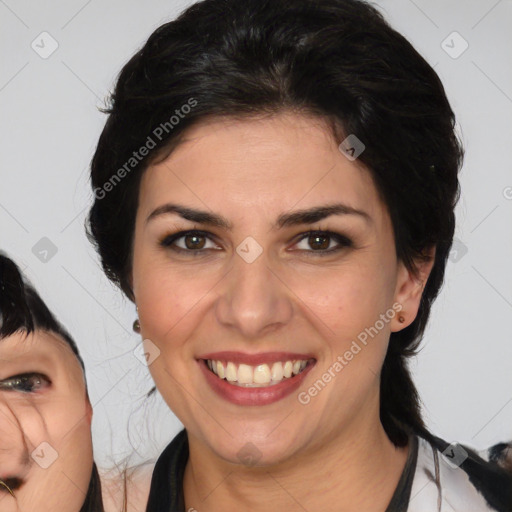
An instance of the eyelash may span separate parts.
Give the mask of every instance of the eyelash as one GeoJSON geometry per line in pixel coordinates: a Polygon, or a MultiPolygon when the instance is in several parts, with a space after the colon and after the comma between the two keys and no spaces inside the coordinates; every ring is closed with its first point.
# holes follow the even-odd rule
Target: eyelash
{"type": "MultiPolygon", "coordinates": [[[[34,384],[28,390],[26,384],[31,380],[38,379],[40,385],[45,380],[46,385],[50,385],[51,381],[45,375],[38,373],[25,373],[10,377],[1,381],[0,382],[0,391],[15,391],[23,393],[32,393],[36,392],[34,384]]],[[[40,389],[41,386],[37,388],[40,389]]]]}
{"type": "MultiPolygon", "coordinates": [[[[323,230],[313,230],[302,234],[296,243],[298,243],[311,236],[327,237],[335,240],[339,244],[339,247],[332,249],[311,251],[301,250],[301,252],[312,253],[312,254],[307,255],[312,257],[319,256],[326,256],[338,252],[344,248],[353,246],[353,242],[345,236],[334,232],[323,230]]],[[[165,237],[165,238],[159,242],[162,247],[170,249],[175,252],[180,253],[184,253],[195,256],[203,253],[209,249],[190,250],[174,246],[173,245],[176,241],[187,236],[194,235],[207,238],[211,241],[214,241],[208,232],[197,230],[185,230],[165,237]]]]}

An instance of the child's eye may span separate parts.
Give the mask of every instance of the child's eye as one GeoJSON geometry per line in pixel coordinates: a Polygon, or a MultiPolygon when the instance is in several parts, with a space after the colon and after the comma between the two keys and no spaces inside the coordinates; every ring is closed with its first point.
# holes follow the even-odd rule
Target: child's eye
{"type": "Polygon", "coordinates": [[[47,387],[51,384],[50,380],[44,375],[39,373],[27,373],[16,375],[0,381],[0,391],[16,391],[26,393],[31,393],[47,387]]]}

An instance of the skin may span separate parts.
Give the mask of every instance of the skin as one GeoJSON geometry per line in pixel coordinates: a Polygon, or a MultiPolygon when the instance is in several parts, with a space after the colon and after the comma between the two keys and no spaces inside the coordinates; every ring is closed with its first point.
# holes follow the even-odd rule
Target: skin
{"type": "Polygon", "coordinates": [[[87,396],[83,372],[78,360],[66,342],[56,334],[43,331],[37,331],[28,335],[20,332],[0,340],[0,399],[0,479],[15,476],[23,480],[22,486],[14,490],[15,499],[6,491],[0,489],[0,509],[4,512],[55,511],[78,512],[84,502],[91,475],[93,460],[91,433],[92,409],[87,396]],[[33,372],[43,374],[48,380],[42,378],[39,385],[30,392],[5,388],[5,383],[12,382],[12,376],[33,372]],[[42,442],[47,442],[58,455],[55,461],[45,468],[41,466],[49,464],[51,449],[39,448],[31,455],[42,442]],[[41,465],[35,462],[41,460],[41,465]]]}
{"type": "MultiPolygon", "coordinates": [[[[338,148],[323,120],[285,111],[272,117],[244,119],[210,119],[190,129],[184,142],[165,160],[149,167],[142,178],[135,226],[131,283],[137,305],[143,339],[148,339],[161,351],[149,367],[158,390],[188,431],[190,454],[184,477],[185,506],[199,511],[269,510],[384,511],[392,496],[405,464],[409,447],[397,449],[387,437],[379,419],[379,378],[390,335],[413,322],[432,263],[421,264],[415,278],[396,257],[392,224],[369,173],[360,162],[347,159],[338,148]],[[315,354],[316,363],[298,390],[278,402],[262,406],[239,406],[220,398],[207,384],[195,358],[202,353],[226,350],[254,353],[284,351],[315,354]],[[375,323],[395,303],[402,305],[403,324],[396,315],[306,406],[297,401],[297,392],[306,391],[351,345],[361,331],[375,323]],[[273,229],[279,214],[340,201],[369,214],[370,222],[357,215],[334,215],[314,224],[273,229]],[[147,218],[157,208],[169,202],[220,214],[233,223],[233,231],[197,224],[170,213],[147,218]],[[200,238],[202,254],[179,254],[159,244],[169,234],[198,228],[212,234],[211,238],[200,238]],[[354,245],[321,257],[318,246],[301,237],[310,230],[327,230],[346,235],[354,245]],[[250,235],[264,250],[250,265],[235,250],[250,235]],[[259,458],[256,465],[244,465],[237,453],[249,442],[258,448],[259,458]]],[[[322,248],[340,246],[329,237],[322,248]]],[[[174,244],[187,251],[183,237],[174,244]]]]}

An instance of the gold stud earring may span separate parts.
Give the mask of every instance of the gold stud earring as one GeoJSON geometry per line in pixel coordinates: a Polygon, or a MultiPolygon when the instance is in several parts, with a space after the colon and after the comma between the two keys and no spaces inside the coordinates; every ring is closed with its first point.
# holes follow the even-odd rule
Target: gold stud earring
{"type": "Polygon", "coordinates": [[[400,323],[404,323],[405,322],[405,318],[403,316],[399,316],[398,320],[399,320],[400,323]]]}
{"type": "Polygon", "coordinates": [[[139,319],[136,319],[133,323],[133,331],[137,333],[140,333],[140,324],[139,319]]]}

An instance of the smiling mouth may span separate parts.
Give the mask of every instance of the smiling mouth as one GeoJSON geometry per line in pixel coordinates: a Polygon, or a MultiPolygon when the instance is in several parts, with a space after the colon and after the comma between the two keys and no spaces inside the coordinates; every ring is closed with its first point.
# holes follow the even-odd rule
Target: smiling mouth
{"type": "Polygon", "coordinates": [[[284,381],[291,379],[300,374],[309,366],[315,363],[315,359],[309,359],[278,361],[270,364],[248,365],[243,363],[239,364],[231,361],[224,361],[208,359],[203,359],[202,361],[210,371],[220,378],[235,386],[256,388],[261,387],[267,387],[279,384],[284,381]]]}

